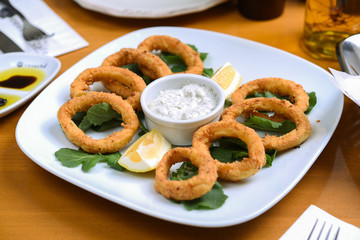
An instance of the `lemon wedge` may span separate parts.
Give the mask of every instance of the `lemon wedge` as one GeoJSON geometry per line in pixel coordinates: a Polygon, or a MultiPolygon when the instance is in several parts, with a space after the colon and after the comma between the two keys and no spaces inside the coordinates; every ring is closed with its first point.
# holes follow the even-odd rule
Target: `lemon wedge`
{"type": "Polygon", "coordinates": [[[211,78],[213,80],[219,84],[222,88],[224,90],[225,98],[225,99],[229,99],[234,91],[240,86],[242,78],[239,72],[235,69],[234,68],[231,63],[227,62],[223,65],[223,66],[218,69],[211,78]]]}
{"type": "Polygon", "coordinates": [[[171,149],[171,144],[164,138],[160,132],[154,129],[147,133],[142,136],[132,144],[130,146],[122,155],[118,161],[119,165],[130,171],[135,172],[147,172],[155,169],[160,161],[162,157],[165,153],[171,149]]]}

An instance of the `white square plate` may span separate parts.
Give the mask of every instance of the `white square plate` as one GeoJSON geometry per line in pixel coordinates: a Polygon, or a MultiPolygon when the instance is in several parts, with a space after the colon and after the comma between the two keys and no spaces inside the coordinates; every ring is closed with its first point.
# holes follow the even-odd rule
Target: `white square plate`
{"type": "Polygon", "coordinates": [[[342,111],[344,98],[342,93],[331,83],[330,74],[321,68],[301,58],[271,47],[236,37],[213,32],[185,28],[169,27],[154,27],[139,30],[123,36],[109,43],[95,51],[80,61],[56,79],[38,96],[26,110],[19,121],[16,131],[16,138],[19,146],[34,162],[55,175],[67,181],[102,197],[139,212],[162,219],[182,224],[205,227],[220,227],[238,224],[252,219],[263,213],[277,203],[298,183],[314,162],[327,144],[338,124],[342,111]],[[204,65],[215,70],[229,60],[243,77],[243,83],[262,77],[280,77],[300,83],[307,92],[315,91],[318,99],[317,105],[308,116],[312,125],[312,133],[309,139],[298,148],[279,154],[276,158],[272,167],[262,169],[259,173],[248,179],[238,183],[223,183],[225,193],[229,197],[223,206],[216,210],[186,211],[182,205],[175,204],[156,192],[153,187],[154,179],[154,173],[136,174],[125,171],[121,172],[111,169],[104,164],[98,164],[89,173],[84,173],[80,167],[74,168],[67,168],[54,158],[54,152],[64,147],[77,148],[68,141],[59,125],[56,115],[59,108],[65,101],[69,100],[70,85],[77,75],[87,68],[100,66],[104,58],[124,47],[135,47],[147,37],[158,34],[166,34],[178,38],[184,42],[196,45],[199,51],[209,53],[204,65]]]}

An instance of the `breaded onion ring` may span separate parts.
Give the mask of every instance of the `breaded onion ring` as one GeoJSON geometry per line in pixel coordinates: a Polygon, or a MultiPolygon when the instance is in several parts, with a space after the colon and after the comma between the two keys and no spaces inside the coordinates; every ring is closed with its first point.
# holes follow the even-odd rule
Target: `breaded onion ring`
{"type": "Polygon", "coordinates": [[[173,37],[166,35],[154,35],[147,38],[142,42],[138,45],[138,49],[144,50],[150,52],[154,50],[160,50],[164,52],[170,53],[181,56],[184,62],[188,67],[185,73],[189,73],[201,75],[203,71],[204,67],[203,68],[203,63],[200,57],[200,54],[193,49],[188,45],[173,37]]]}
{"type": "Polygon", "coordinates": [[[298,146],[306,140],[310,136],[311,130],[311,125],[307,116],[297,107],[286,100],[280,100],[276,98],[254,98],[245,100],[240,103],[242,104],[235,104],[225,109],[221,117],[222,120],[231,120],[236,121],[236,117],[240,115],[245,112],[248,112],[253,110],[264,111],[272,111],[281,115],[288,119],[296,124],[296,128],[290,132],[278,137],[276,136],[271,136],[267,134],[262,139],[265,149],[276,149],[279,151],[284,151],[284,150],[298,146]]]}
{"type": "Polygon", "coordinates": [[[184,148],[178,147],[172,149],[165,154],[161,160],[156,170],[156,173],[154,186],[157,192],[163,195],[164,197],[176,200],[190,200],[198,198],[210,191],[215,183],[217,178],[216,166],[212,158],[193,148],[184,148]],[[168,176],[171,166],[178,162],[182,162],[184,161],[189,161],[198,168],[198,174],[186,180],[179,181],[175,180],[168,180],[168,176]]]}
{"type": "MultiPolygon", "coordinates": [[[[281,78],[270,77],[268,78],[263,78],[254,80],[246,83],[242,85],[232,94],[231,99],[233,104],[239,104],[244,101],[246,97],[254,94],[255,92],[264,93],[267,91],[282,96],[289,96],[289,100],[297,107],[302,111],[305,112],[309,105],[309,97],[306,92],[301,85],[296,83],[293,81],[281,78]]],[[[270,117],[266,114],[261,113],[257,112],[252,112],[252,114],[261,117],[267,118],[274,121],[283,121],[286,119],[278,114],[276,114],[270,117]]]]}
{"type": "Polygon", "coordinates": [[[132,63],[136,63],[139,67],[143,74],[144,74],[153,80],[164,76],[172,74],[171,70],[164,61],[163,61],[156,55],[146,51],[138,49],[132,48],[122,48],[121,50],[109,56],[103,61],[102,66],[112,66],[121,67],[132,63]]]}
{"type": "Polygon", "coordinates": [[[75,80],[71,83],[70,90],[70,97],[72,98],[83,95],[89,91],[90,91],[90,86],[95,82],[101,81],[107,89],[116,94],[120,96],[124,99],[135,109],[140,110],[140,97],[143,90],[146,86],[146,84],[143,79],[136,74],[127,69],[117,67],[109,66],[99,66],[101,67],[91,68],[85,70],[77,76],[75,80]]]}
{"type": "Polygon", "coordinates": [[[265,150],[260,137],[254,130],[235,121],[220,121],[212,123],[203,126],[194,133],[193,138],[193,147],[203,152],[207,153],[207,155],[211,157],[209,149],[214,141],[223,137],[231,137],[240,139],[247,144],[249,157],[245,158],[241,161],[235,161],[231,163],[224,163],[215,159],[215,161],[219,178],[229,181],[238,181],[249,177],[257,173],[266,163],[265,150]]]}
{"type": "Polygon", "coordinates": [[[139,121],[131,105],[124,101],[121,97],[111,93],[99,92],[88,92],[87,94],[76,97],[63,104],[58,111],[57,116],[61,126],[67,138],[73,143],[81,148],[85,151],[91,153],[110,153],[118,151],[129,143],[139,127],[139,121]],[[110,104],[112,108],[120,114],[121,114],[123,121],[123,129],[110,135],[109,135],[102,139],[94,139],[86,135],[72,120],[73,115],[79,112],[86,111],[91,107],[99,103],[105,103],[103,102],[110,104]]]}

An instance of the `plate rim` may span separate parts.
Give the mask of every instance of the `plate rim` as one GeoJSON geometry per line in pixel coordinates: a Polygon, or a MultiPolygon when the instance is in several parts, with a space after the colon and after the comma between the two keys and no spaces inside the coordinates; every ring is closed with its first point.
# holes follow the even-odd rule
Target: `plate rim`
{"type": "Polygon", "coordinates": [[[157,9],[153,10],[145,9],[133,9],[124,7],[120,9],[108,8],[100,4],[96,3],[86,0],[73,0],[76,2],[82,7],[89,10],[116,17],[132,18],[137,19],[157,19],[173,17],[204,11],[211,8],[223,3],[227,2],[229,0],[206,0],[206,2],[200,1],[196,1],[199,3],[197,7],[189,6],[178,7],[171,10],[165,10],[157,9]]]}

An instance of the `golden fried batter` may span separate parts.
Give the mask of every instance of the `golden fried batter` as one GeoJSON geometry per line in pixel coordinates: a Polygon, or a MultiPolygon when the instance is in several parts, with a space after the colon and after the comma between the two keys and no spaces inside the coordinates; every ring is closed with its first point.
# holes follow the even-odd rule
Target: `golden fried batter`
{"type": "Polygon", "coordinates": [[[220,179],[231,181],[238,181],[249,177],[257,173],[266,163],[265,151],[260,137],[254,130],[235,121],[229,121],[220,121],[208,124],[202,127],[196,131],[193,137],[193,147],[203,152],[207,153],[207,155],[211,157],[209,149],[214,141],[223,137],[231,137],[240,139],[247,144],[249,157],[245,158],[241,161],[235,161],[231,163],[224,163],[215,159],[218,175],[220,179]]]}
{"type": "Polygon", "coordinates": [[[85,151],[91,153],[110,153],[115,152],[126,146],[129,143],[139,127],[139,121],[131,105],[115,94],[100,92],[88,92],[88,93],[72,99],[63,104],[58,111],[57,116],[61,126],[67,138],[73,143],[81,148],[85,151]],[[105,103],[103,102],[110,104],[113,109],[122,115],[123,123],[123,129],[110,135],[109,135],[102,139],[94,139],[88,136],[72,121],[72,117],[78,112],[86,111],[91,107],[99,103],[105,103]]]}
{"type": "Polygon", "coordinates": [[[147,38],[142,42],[138,45],[138,49],[144,50],[150,52],[154,50],[159,50],[181,56],[184,62],[188,67],[185,73],[189,73],[201,75],[203,71],[204,67],[203,68],[203,63],[200,57],[200,54],[193,49],[188,45],[173,37],[166,35],[154,35],[147,38]]]}
{"type": "Polygon", "coordinates": [[[77,76],[77,78],[71,83],[70,90],[70,97],[72,98],[86,94],[90,90],[90,86],[95,82],[101,81],[107,89],[116,94],[120,96],[128,102],[133,108],[137,110],[141,109],[140,104],[140,97],[142,92],[146,86],[146,84],[143,79],[134,73],[127,69],[117,67],[109,66],[99,66],[101,67],[91,68],[85,70],[77,76]]]}
{"type": "Polygon", "coordinates": [[[282,151],[298,146],[306,140],[310,136],[311,130],[311,125],[307,116],[297,107],[286,100],[280,100],[276,98],[253,98],[242,101],[240,104],[235,104],[225,109],[221,117],[222,120],[230,120],[235,121],[236,117],[240,115],[245,112],[248,112],[253,110],[264,111],[271,111],[280,114],[296,124],[296,128],[290,132],[278,137],[276,136],[271,136],[267,134],[262,140],[265,147],[265,149],[277,149],[278,151],[282,151]]]}
{"type": "Polygon", "coordinates": [[[165,62],[161,60],[158,56],[147,51],[142,50],[133,48],[122,48],[121,50],[109,56],[103,61],[102,66],[112,66],[121,67],[132,63],[136,63],[139,67],[143,74],[144,74],[153,80],[165,76],[172,74],[172,72],[165,62]]]}
{"type": "Polygon", "coordinates": [[[217,173],[216,166],[212,158],[193,148],[183,148],[179,147],[172,149],[165,154],[157,167],[154,186],[157,192],[163,195],[164,197],[176,200],[192,200],[202,196],[211,190],[217,179],[217,173]],[[175,180],[168,180],[168,176],[171,166],[178,162],[182,162],[184,161],[189,161],[198,168],[198,174],[186,180],[179,181],[175,180]]]}

